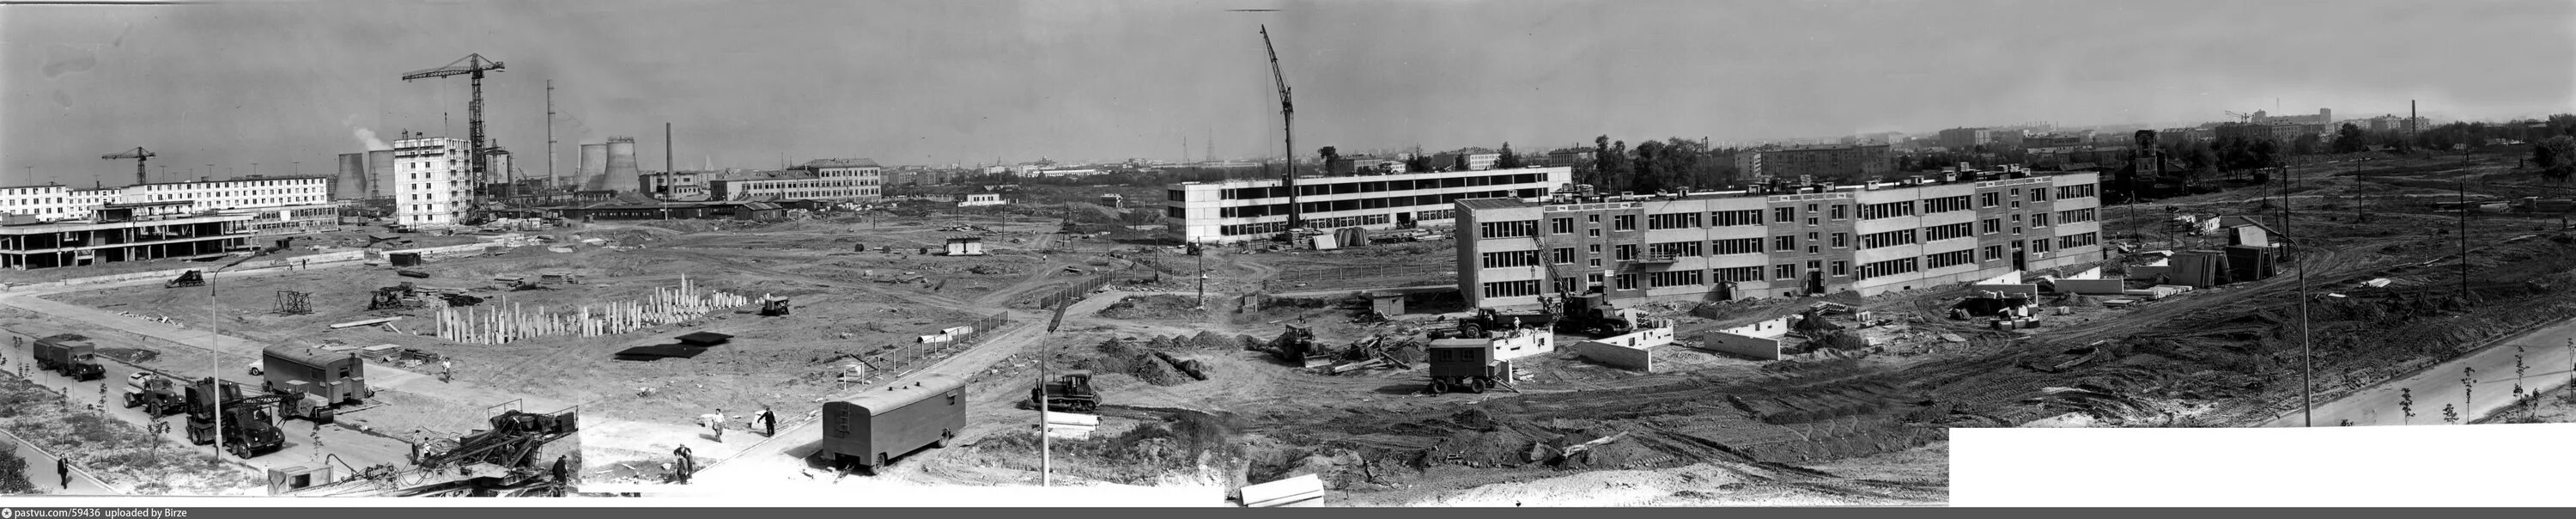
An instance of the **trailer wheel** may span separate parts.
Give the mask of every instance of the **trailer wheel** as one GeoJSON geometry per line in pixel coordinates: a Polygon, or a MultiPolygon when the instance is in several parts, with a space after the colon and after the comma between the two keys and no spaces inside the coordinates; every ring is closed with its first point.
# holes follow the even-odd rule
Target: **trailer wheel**
{"type": "Polygon", "coordinates": [[[1489,383],[1487,379],[1479,378],[1474,379],[1470,379],[1464,384],[1465,389],[1468,393],[1479,394],[1483,393],[1489,383]]]}
{"type": "Polygon", "coordinates": [[[953,431],[949,430],[943,429],[940,438],[931,443],[931,448],[946,448],[954,435],[953,431]]]}
{"type": "Polygon", "coordinates": [[[1434,379],[1428,386],[1429,392],[1436,395],[1448,392],[1449,386],[1446,381],[1434,379]]]}

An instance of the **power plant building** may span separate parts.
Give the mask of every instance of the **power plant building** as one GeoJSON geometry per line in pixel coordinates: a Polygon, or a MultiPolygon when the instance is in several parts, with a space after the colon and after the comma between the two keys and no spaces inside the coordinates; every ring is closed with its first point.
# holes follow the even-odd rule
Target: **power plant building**
{"type": "Polygon", "coordinates": [[[1493,308],[1536,306],[1541,296],[1601,293],[1620,304],[1818,295],[1851,290],[1862,296],[1989,278],[2009,272],[2088,264],[2102,259],[2097,173],[2036,174],[2015,167],[2001,172],[1949,172],[1939,178],[1838,186],[1795,186],[1782,182],[1746,190],[1666,196],[1563,197],[1540,201],[1506,198],[1456,201],[1459,287],[1470,306],[1493,308]]]}
{"type": "MultiPolygon", "coordinates": [[[[1530,168],[1447,171],[1347,176],[1316,176],[1297,178],[1297,203],[1307,228],[1326,229],[1357,227],[1372,229],[1450,225],[1455,218],[1454,201],[1473,198],[1540,199],[1573,183],[1571,167],[1540,167],[1530,168]]],[[[1168,184],[1165,219],[1176,238],[1189,243],[1231,243],[1266,239],[1289,230],[1289,194],[1282,179],[1168,184]]]]}

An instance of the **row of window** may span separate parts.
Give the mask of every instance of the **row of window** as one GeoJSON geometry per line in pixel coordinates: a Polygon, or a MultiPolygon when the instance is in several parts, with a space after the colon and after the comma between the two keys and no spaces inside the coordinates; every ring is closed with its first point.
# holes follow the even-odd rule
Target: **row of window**
{"type": "Polygon", "coordinates": [[[1918,243],[1917,231],[1913,229],[1900,230],[1860,235],[1860,249],[1870,249],[1918,243]]]}
{"type": "Polygon", "coordinates": [[[1974,228],[1970,223],[1962,223],[1934,226],[1923,229],[1925,241],[1935,241],[1968,237],[1973,235],[1974,228]]]}
{"type": "MultiPolygon", "coordinates": [[[[1302,212],[1316,212],[1362,210],[1400,207],[1449,206],[1462,199],[1477,198],[1531,198],[1543,194],[1543,189],[1525,189],[1516,191],[1498,191],[1434,194],[1342,200],[1300,202],[1299,206],[1302,212]]],[[[1260,205],[1219,207],[1217,216],[1221,218],[1246,218],[1289,214],[1289,204],[1281,203],[1260,205]]],[[[1450,211],[1455,209],[1439,209],[1443,211],[1450,211]]]]}
{"type": "MultiPolygon", "coordinates": [[[[1545,180],[1544,175],[1526,173],[1522,174],[1482,175],[1435,179],[1383,180],[1297,185],[1298,196],[1315,196],[1341,194],[1387,192],[1541,183],[1545,180]]],[[[1220,195],[1222,200],[1240,200],[1287,197],[1289,192],[1286,186],[1221,189],[1220,195]]],[[[1181,201],[1182,190],[1172,190],[1170,200],[1181,201]]]]}

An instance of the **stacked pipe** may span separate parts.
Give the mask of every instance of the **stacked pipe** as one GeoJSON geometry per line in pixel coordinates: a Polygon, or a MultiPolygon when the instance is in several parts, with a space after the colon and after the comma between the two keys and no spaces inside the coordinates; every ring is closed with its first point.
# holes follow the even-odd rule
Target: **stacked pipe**
{"type": "Polygon", "coordinates": [[[535,336],[552,335],[572,335],[594,337],[631,332],[649,327],[693,320],[715,310],[729,309],[753,304],[753,298],[720,291],[702,292],[684,276],[679,287],[657,289],[643,300],[615,302],[597,306],[584,305],[569,312],[556,313],[541,305],[531,312],[522,305],[503,301],[494,305],[471,307],[452,307],[439,309],[436,335],[445,341],[472,344],[499,344],[535,336]]]}

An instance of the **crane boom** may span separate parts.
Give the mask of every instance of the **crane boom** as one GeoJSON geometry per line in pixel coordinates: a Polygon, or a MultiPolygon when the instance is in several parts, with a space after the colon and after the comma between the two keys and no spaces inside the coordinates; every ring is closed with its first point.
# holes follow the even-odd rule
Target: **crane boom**
{"type": "Polygon", "coordinates": [[[1293,241],[1294,229],[1302,226],[1301,210],[1297,197],[1295,153],[1293,134],[1293,105],[1290,88],[1286,82],[1272,41],[1263,24],[1261,32],[1274,76],[1282,107],[1284,141],[1286,146],[1285,157],[1286,166],[1282,182],[1287,191],[1289,211],[1287,225],[1293,241]]]}
{"type": "Polygon", "coordinates": [[[140,147],[132,150],[104,155],[103,159],[113,160],[124,159],[137,159],[137,184],[146,183],[146,164],[149,158],[157,155],[140,147]]]}

